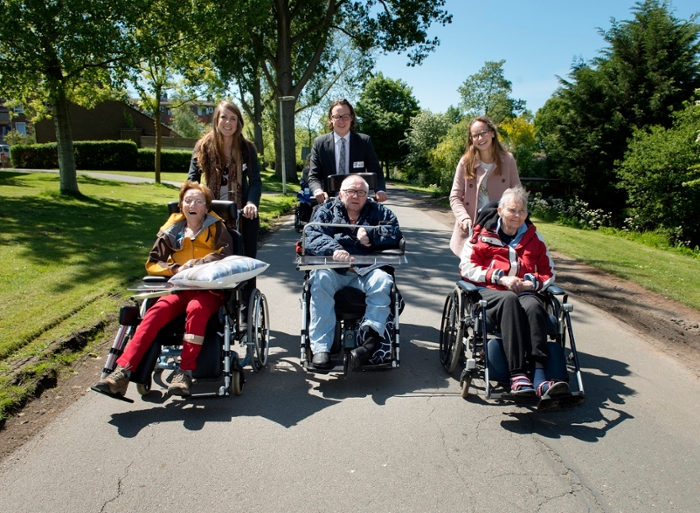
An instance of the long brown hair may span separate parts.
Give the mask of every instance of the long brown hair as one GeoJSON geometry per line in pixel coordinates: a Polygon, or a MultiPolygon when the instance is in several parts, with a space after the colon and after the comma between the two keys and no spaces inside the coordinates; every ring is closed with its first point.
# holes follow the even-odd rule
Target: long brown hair
{"type": "Polygon", "coordinates": [[[202,137],[195,153],[198,165],[205,177],[209,186],[215,181],[220,182],[227,164],[228,156],[225,155],[223,137],[218,128],[218,123],[222,110],[226,109],[234,113],[237,118],[236,130],[233,135],[233,142],[231,158],[231,163],[236,166],[237,176],[242,176],[243,156],[242,158],[243,146],[249,143],[242,134],[244,123],[243,117],[238,106],[229,100],[223,100],[215,108],[212,117],[212,129],[202,137]]]}
{"type": "Polygon", "coordinates": [[[476,156],[477,150],[474,144],[471,133],[471,127],[477,122],[481,122],[487,125],[488,129],[493,132],[494,136],[492,142],[491,150],[496,166],[495,175],[500,176],[502,172],[502,163],[501,156],[505,151],[498,138],[498,132],[495,125],[491,119],[485,116],[479,116],[471,120],[467,131],[466,150],[462,157],[462,159],[465,169],[465,175],[467,179],[472,179],[476,177],[476,173],[474,169],[474,161],[476,156]]]}

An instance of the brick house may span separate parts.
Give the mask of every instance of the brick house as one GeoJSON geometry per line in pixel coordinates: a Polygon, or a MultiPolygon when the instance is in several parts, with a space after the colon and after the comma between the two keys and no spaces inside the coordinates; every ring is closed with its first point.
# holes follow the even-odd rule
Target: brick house
{"type": "Polygon", "coordinates": [[[14,130],[21,134],[26,134],[28,122],[24,113],[24,109],[21,107],[16,107],[13,109],[13,116],[10,120],[10,108],[5,105],[4,101],[0,100],[0,142],[5,142],[5,137],[9,131],[14,130]]]}
{"type": "MultiPolygon", "coordinates": [[[[73,141],[90,140],[121,140],[128,139],[133,140],[141,147],[141,137],[155,137],[155,127],[153,118],[125,103],[108,100],[89,110],[75,104],[70,104],[69,109],[73,141]]],[[[36,139],[38,143],[56,142],[56,137],[54,121],[45,119],[35,124],[36,139]]],[[[178,137],[177,133],[165,125],[162,125],[161,137],[168,138],[178,137]]]]}

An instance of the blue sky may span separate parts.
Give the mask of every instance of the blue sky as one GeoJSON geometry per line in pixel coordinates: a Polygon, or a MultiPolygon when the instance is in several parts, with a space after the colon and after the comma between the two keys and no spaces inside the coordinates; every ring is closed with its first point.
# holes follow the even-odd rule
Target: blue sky
{"type": "MultiPolygon", "coordinates": [[[[505,78],[512,82],[512,97],[525,100],[527,108],[534,114],[546,101],[558,86],[557,75],[566,77],[575,58],[582,57],[587,60],[597,56],[605,44],[597,29],[609,30],[611,17],[619,21],[633,19],[632,8],[636,3],[632,0],[448,0],[445,7],[453,16],[452,25],[432,27],[428,35],[438,37],[442,44],[425,60],[423,65],[412,68],[406,66],[406,55],[379,56],[375,70],[392,79],[400,78],[410,86],[421,107],[436,112],[443,112],[451,105],[457,105],[461,99],[457,90],[467,77],[481,69],[486,61],[499,61],[505,59],[504,70],[505,78]]],[[[696,0],[672,0],[671,5],[675,17],[686,20],[695,12],[700,11],[700,3],[696,0]]]]}

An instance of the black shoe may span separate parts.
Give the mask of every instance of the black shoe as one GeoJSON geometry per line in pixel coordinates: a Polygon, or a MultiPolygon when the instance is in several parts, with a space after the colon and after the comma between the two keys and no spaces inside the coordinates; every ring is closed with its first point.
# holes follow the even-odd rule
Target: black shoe
{"type": "Polygon", "coordinates": [[[313,366],[318,369],[326,369],[330,368],[330,352],[320,352],[313,355],[312,362],[313,366]]]}
{"type": "Polygon", "coordinates": [[[362,366],[369,362],[371,355],[370,351],[366,347],[360,346],[350,351],[351,365],[351,369],[356,372],[361,370],[362,366]]]}

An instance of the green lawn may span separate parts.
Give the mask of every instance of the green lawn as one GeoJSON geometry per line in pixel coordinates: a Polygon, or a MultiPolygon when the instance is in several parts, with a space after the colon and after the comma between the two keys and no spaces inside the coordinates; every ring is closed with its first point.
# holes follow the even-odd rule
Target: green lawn
{"type": "Polygon", "coordinates": [[[659,249],[620,237],[592,230],[583,230],[535,220],[538,230],[543,236],[548,246],[552,250],[560,252],[587,264],[638,284],[647,289],[670,298],[694,309],[700,310],[700,289],[697,279],[700,274],[700,259],[695,257],[670,250],[659,249]]]}

